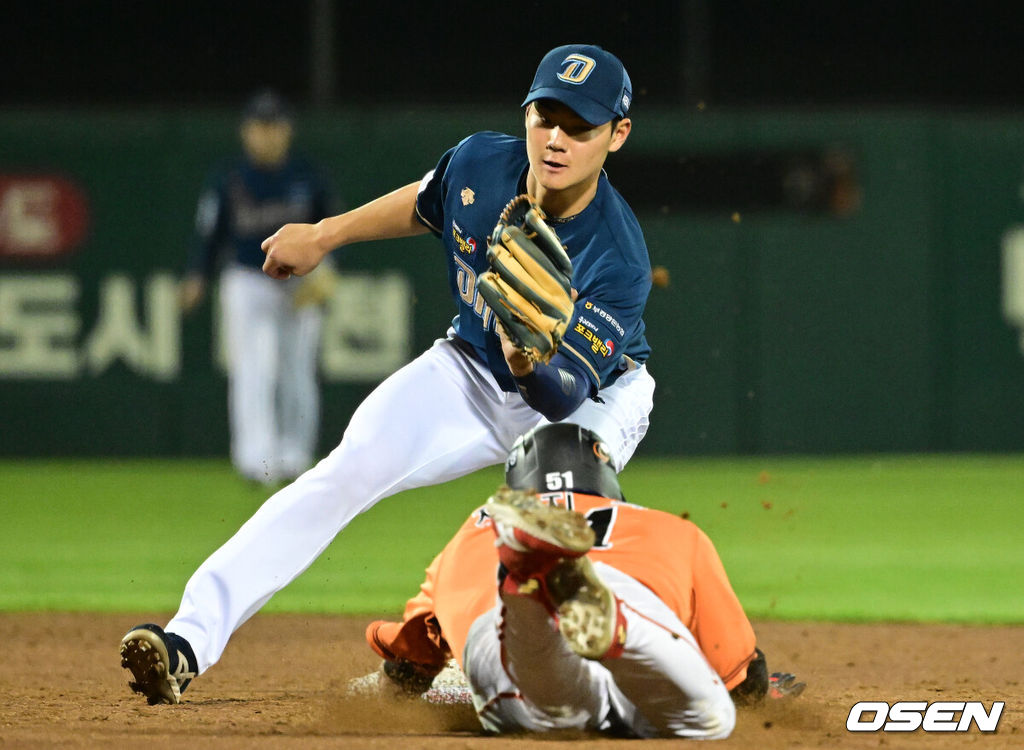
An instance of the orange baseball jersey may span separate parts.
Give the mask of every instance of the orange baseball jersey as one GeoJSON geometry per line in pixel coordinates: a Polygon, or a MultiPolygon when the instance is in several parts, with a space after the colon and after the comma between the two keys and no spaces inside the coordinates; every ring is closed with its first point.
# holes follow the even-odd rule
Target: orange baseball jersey
{"type": "MultiPolygon", "coordinates": [[[[601,497],[562,492],[542,495],[549,502],[583,513],[595,532],[596,542],[588,556],[628,574],[652,590],[690,629],[708,661],[730,690],[745,679],[747,665],[755,655],[755,634],[729,582],[720,559],[710,539],[695,524],[666,512],[601,497]]],[[[376,621],[367,628],[366,636],[372,648],[385,659],[403,658],[439,670],[452,654],[461,666],[466,637],[475,619],[496,605],[498,560],[492,523],[485,506],[475,510],[428,568],[419,593],[407,602],[401,623],[376,621]]]]}

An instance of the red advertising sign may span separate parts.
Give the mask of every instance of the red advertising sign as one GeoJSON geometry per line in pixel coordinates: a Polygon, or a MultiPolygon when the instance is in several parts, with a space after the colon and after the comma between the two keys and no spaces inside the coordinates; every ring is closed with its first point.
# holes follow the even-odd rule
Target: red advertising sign
{"type": "Polygon", "coordinates": [[[68,179],[57,175],[0,175],[0,258],[32,259],[46,260],[73,252],[84,238],[88,225],[88,206],[83,192],[68,179]]]}

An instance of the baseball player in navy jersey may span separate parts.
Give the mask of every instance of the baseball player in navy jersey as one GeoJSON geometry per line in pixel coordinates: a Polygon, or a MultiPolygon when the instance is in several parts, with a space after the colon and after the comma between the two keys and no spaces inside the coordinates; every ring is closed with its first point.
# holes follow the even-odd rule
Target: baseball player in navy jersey
{"type": "Polygon", "coordinates": [[[226,336],[232,464],[243,477],[267,484],[298,476],[312,464],[319,425],[319,394],[316,369],[322,318],[316,287],[329,270],[305,280],[296,278],[277,284],[261,272],[264,256],[259,244],[268,234],[287,221],[315,221],[336,212],[334,195],[322,172],[306,160],[291,153],[293,126],[291,110],[277,94],[268,91],[255,95],[244,108],[240,130],[244,155],[215,169],[198,203],[195,238],[182,291],[182,308],[188,313],[203,299],[209,279],[220,270],[219,298],[226,336]]]}
{"type": "Polygon", "coordinates": [[[603,436],[614,470],[624,467],[647,430],[655,384],[645,364],[649,353],[642,314],[651,285],[648,254],[638,221],[602,171],[607,155],[620,149],[630,135],[631,82],[620,60],[593,45],[566,45],[543,57],[524,103],[525,139],[493,133],[471,135],[446,153],[425,177],[353,210],[312,224],[287,224],[263,242],[265,274],[280,281],[311,273],[333,249],[360,242],[433,233],[440,238],[457,313],[449,330],[430,349],[383,381],[355,411],[338,447],[311,469],[272,496],[239,531],[199,567],[187,584],[179,610],[164,629],[152,624],[136,626],[121,641],[122,665],[132,672],[132,688],[153,702],[177,703],[188,681],[218,661],[232,633],[276,593],[306,569],[352,518],[383,498],[408,489],[444,482],[503,461],[516,438],[541,423],[570,421],[603,436]],[[571,258],[574,307],[556,354],[547,362],[535,361],[511,341],[477,291],[477,278],[488,269],[487,239],[509,200],[526,192],[541,206],[571,258]]]}

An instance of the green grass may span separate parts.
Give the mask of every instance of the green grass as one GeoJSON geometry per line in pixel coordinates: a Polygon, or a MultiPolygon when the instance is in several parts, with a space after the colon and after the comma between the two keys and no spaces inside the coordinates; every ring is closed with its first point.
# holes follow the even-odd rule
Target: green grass
{"type": "MultiPolygon", "coordinates": [[[[629,500],[687,515],[714,539],[737,592],[752,618],[870,621],[901,620],[1024,624],[1024,456],[889,456],[852,458],[636,459],[621,478],[629,500]]],[[[1,461],[0,469],[0,611],[40,610],[172,613],[191,572],[256,510],[266,494],[237,480],[226,462],[205,460],[1,461]]],[[[371,613],[399,612],[406,598],[415,593],[424,567],[460,522],[501,480],[497,467],[446,485],[414,491],[384,501],[352,523],[307,572],[270,602],[270,611],[371,613]]]]}

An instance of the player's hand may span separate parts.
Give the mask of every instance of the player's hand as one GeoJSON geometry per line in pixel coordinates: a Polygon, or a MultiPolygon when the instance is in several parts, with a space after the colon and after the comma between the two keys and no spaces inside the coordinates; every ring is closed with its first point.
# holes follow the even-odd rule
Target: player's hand
{"type": "MultiPolygon", "coordinates": [[[[514,377],[522,377],[534,371],[534,362],[510,339],[502,325],[498,323],[496,328],[502,348],[502,352],[511,372],[514,377]]],[[[571,288],[571,298],[574,303],[578,296],[578,292],[575,288],[571,288]]]]}
{"type": "Polygon", "coordinates": [[[502,352],[511,372],[514,377],[523,377],[534,371],[534,364],[530,357],[521,350],[521,348],[511,341],[502,325],[498,323],[496,328],[502,348],[502,352]]]}
{"type": "Polygon", "coordinates": [[[179,307],[184,314],[189,314],[198,306],[205,296],[206,285],[204,279],[200,276],[188,276],[181,283],[179,287],[179,307]]]}
{"type": "Polygon", "coordinates": [[[274,234],[263,241],[261,247],[266,256],[263,266],[263,272],[274,279],[287,279],[293,275],[302,276],[316,268],[326,253],[321,249],[319,227],[315,224],[286,224],[274,234]]]}

